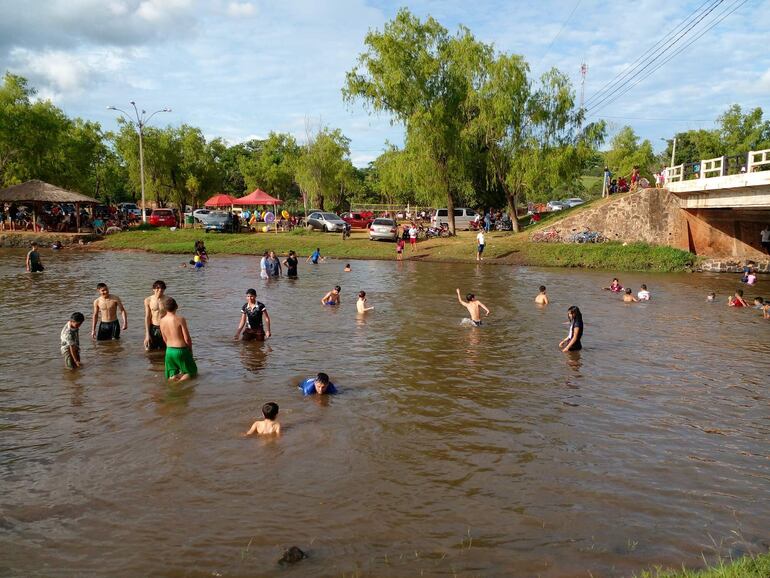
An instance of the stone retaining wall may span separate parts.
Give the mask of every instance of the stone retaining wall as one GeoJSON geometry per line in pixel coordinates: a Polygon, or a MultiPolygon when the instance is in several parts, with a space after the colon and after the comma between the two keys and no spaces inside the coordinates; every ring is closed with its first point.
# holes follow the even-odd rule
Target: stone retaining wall
{"type": "Polygon", "coordinates": [[[90,233],[58,233],[9,231],[0,231],[0,247],[17,248],[28,248],[33,241],[37,242],[41,247],[49,247],[54,241],[58,241],[64,245],[78,244],[81,242],[86,243],[100,239],[100,236],[90,233]]]}

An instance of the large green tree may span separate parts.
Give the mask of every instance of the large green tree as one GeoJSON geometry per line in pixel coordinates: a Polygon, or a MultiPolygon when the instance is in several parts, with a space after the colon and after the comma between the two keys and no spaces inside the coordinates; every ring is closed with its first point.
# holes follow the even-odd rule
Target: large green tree
{"type": "Polygon", "coordinates": [[[614,174],[625,176],[629,176],[635,166],[639,168],[641,175],[647,178],[650,182],[654,182],[652,174],[656,168],[656,158],[649,140],[640,141],[639,137],[630,126],[625,126],[610,140],[610,149],[605,155],[606,164],[614,174]]]}
{"type": "Polygon", "coordinates": [[[296,162],[295,178],[297,182],[305,200],[315,207],[324,210],[329,207],[335,208],[342,205],[346,188],[350,183],[345,181],[350,175],[348,167],[352,167],[349,157],[350,152],[349,148],[350,140],[338,129],[332,130],[326,127],[322,127],[315,134],[310,136],[308,142],[296,162]]]}
{"type": "Polygon", "coordinates": [[[271,132],[268,138],[258,144],[250,154],[239,158],[239,168],[244,180],[246,192],[259,188],[276,197],[286,200],[296,196],[297,190],[295,179],[296,164],[301,152],[300,148],[293,136],[289,134],[271,132]]]}

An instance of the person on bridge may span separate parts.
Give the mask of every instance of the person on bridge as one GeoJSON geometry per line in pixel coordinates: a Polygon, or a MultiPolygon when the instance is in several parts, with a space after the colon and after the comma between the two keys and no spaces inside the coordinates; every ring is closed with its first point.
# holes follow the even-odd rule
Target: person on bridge
{"type": "Polygon", "coordinates": [[[761,245],[764,250],[770,254],[770,225],[766,225],[760,234],[761,241],[761,245]]]}

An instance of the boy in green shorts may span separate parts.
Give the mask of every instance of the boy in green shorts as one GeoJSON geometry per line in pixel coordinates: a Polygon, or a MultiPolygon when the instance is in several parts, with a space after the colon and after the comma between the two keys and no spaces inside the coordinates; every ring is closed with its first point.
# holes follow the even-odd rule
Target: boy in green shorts
{"type": "Polygon", "coordinates": [[[79,355],[79,329],[85,318],[82,313],[78,312],[72,314],[69,320],[62,330],[60,335],[61,341],[61,352],[64,357],[65,368],[74,369],[81,367],[81,363],[79,355]]]}
{"type": "Polygon", "coordinates": [[[166,378],[173,381],[184,381],[196,376],[198,370],[192,354],[192,343],[187,324],[186,319],[176,314],[178,306],[174,298],[166,298],[164,302],[165,315],[160,319],[160,328],[163,339],[166,344],[165,371],[166,378]]]}

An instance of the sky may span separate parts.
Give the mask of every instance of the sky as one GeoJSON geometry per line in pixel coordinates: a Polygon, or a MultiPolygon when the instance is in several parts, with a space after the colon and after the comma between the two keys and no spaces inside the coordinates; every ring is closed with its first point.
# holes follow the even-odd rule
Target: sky
{"type": "MultiPolygon", "coordinates": [[[[106,106],[129,109],[131,99],[148,112],[168,107],[173,111],[155,116],[151,123],[199,126],[208,138],[222,137],[232,144],[253,138],[265,138],[271,131],[292,133],[302,143],[308,131],[323,125],[341,129],[351,140],[351,160],[360,167],[377,157],[387,143],[402,144],[404,130],[384,114],[371,116],[362,102],[344,103],[341,95],[346,73],[354,67],[369,29],[381,29],[404,5],[420,18],[432,16],[452,33],[462,24],[479,40],[494,45],[497,51],[524,55],[535,77],[555,66],[570,76],[580,95],[580,65],[587,63],[585,94],[590,120],[607,119],[611,135],[627,124],[660,151],[675,131],[713,127],[715,119],[734,102],[746,109],[761,106],[770,117],[770,52],[767,48],[770,25],[770,0],[722,0],[711,16],[737,9],[669,62],[642,81],[654,65],[633,78],[640,82],[624,94],[612,90],[614,101],[600,101],[599,91],[701,6],[704,0],[679,2],[652,0],[602,2],[587,0],[498,1],[494,0],[426,0],[403,4],[379,0],[39,0],[0,0],[0,69],[27,77],[40,98],[49,99],[71,116],[100,122],[107,131],[116,128],[117,115],[106,106]]],[[[690,33],[681,44],[697,36],[690,33]]]]}

